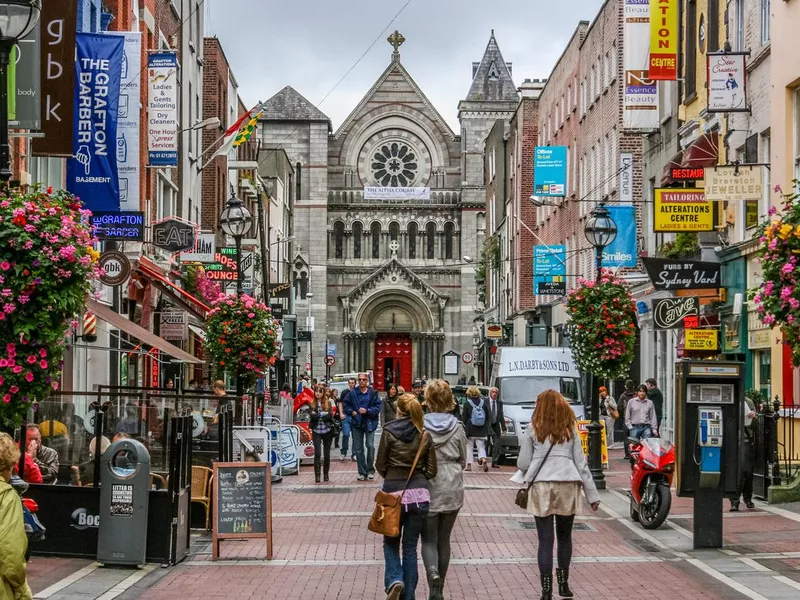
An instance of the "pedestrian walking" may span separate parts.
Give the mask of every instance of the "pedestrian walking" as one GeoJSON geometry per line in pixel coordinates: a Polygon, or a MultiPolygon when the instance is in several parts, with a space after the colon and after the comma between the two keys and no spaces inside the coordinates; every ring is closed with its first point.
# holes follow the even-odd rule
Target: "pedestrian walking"
{"type": "Polygon", "coordinates": [[[355,448],[355,444],[350,445],[352,416],[345,408],[347,397],[355,387],[356,383],[356,379],[352,377],[348,379],[348,389],[344,390],[341,394],[338,405],[341,422],[341,428],[342,436],[340,461],[344,461],[347,457],[349,451],[353,461],[356,461],[355,448]]]}
{"type": "Polygon", "coordinates": [[[412,394],[405,394],[399,398],[397,405],[397,418],[388,423],[381,438],[375,467],[384,480],[382,487],[383,492],[400,496],[402,508],[400,525],[401,529],[399,537],[384,537],[383,543],[385,564],[384,584],[388,600],[414,600],[418,577],[418,565],[417,544],[425,526],[431,498],[428,480],[437,476],[437,462],[431,435],[424,430],[423,412],[420,403],[412,394]]]}
{"type": "Polygon", "coordinates": [[[429,481],[431,499],[425,528],[422,532],[422,555],[429,586],[429,600],[443,600],[443,591],[451,554],[450,538],[455,523],[464,501],[464,490],[463,471],[466,464],[467,438],[460,421],[451,413],[456,403],[448,383],[443,380],[434,380],[428,384],[425,395],[429,411],[424,418],[425,429],[431,436],[436,457],[437,475],[429,481]]]}
{"type": "Polygon", "coordinates": [[[628,402],[626,409],[626,426],[630,432],[629,436],[638,440],[652,437],[658,435],[658,424],[655,407],[652,401],[647,397],[648,389],[647,385],[640,385],[637,391],[637,396],[628,402]]]}
{"type": "Polygon", "coordinates": [[[329,397],[334,413],[332,432],[333,448],[338,450],[340,447],[339,439],[342,428],[341,419],[341,414],[338,409],[339,403],[339,393],[337,389],[333,388],[328,388],[329,397]]]}
{"type": "Polygon", "coordinates": [[[743,426],[743,433],[741,442],[739,446],[739,478],[738,489],[735,495],[730,498],[731,503],[730,512],[740,512],[740,498],[743,498],[745,505],[748,509],[756,508],[752,500],[754,475],[753,470],[755,455],[753,421],[757,416],[755,404],[750,398],[745,397],[742,410],[743,426]]]}
{"type": "Polygon", "coordinates": [[[482,397],[478,386],[470,386],[466,392],[466,399],[462,412],[462,420],[465,426],[468,443],[466,461],[467,459],[466,471],[472,471],[473,455],[473,447],[477,447],[478,457],[478,464],[483,467],[483,471],[488,471],[488,467],[486,451],[486,441],[489,435],[489,422],[487,411],[486,399],[482,397]]]}
{"type": "Polygon", "coordinates": [[[489,439],[491,446],[491,458],[492,468],[500,468],[500,462],[502,446],[501,445],[501,436],[506,435],[507,431],[502,401],[499,396],[499,389],[496,387],[492,387],[489,392],[488,408],[489,428],[489,439]]]}
{"type": "Polygon", "coordinates": [[[387,389],[386,397],[382,400],[381,415],[381,426],[384,427],[390,422],[396,418],[396,407],[399,396],[398,386],[392,382],[387,389]]]}
{"type": "Polygon", "coordinates": [[[569,571],[572,555],[572,532],[575,515],[580,512],[581,504],[580,491],[582,490],[593,511],[598,511],[600,498],[586,462],[576,425],[575,415],[567,401],[556,390],[547,390],[538,396],[531,423],[531,433],[521,438],[518,467],[524,474],[523,480],[528,486],[527,510],[535,516],[539,544],[537,558],[542,589],[541,600],[552,600],[553,582],[553,553],[555,537],[558,541],[557,564],[556,572],[559,596],[572,599],[573,595],[569,587],[569,571]]]}
{"type": "Polygon", "coordinates": [[[607,446],[612,446],[614,439],[614,423],[617,415],[618,416],[617,404],[613,397],[608,394],[608,389],[604,386],[600,386],[599,393],[601,417],[605,425],[606,437],[607,446]]]}
{"type": "Polygon", "coordinates": [[[0,433],[0,590],[2,599],[30,600],[32,596],[26,578],[26,556],[28,542],[24,525],[22,505],[18,494],[9,483],[11,479],[13,467],[19,462],[20,452],[12,438],[7,433],[0,433]]]}
{"type": "Polygon", "coordinates": [[[629,401],[633,399],[636,395],[635,385],[633,380],[629,379],[625,381],[624,388],[617,401],[617,410],[620,416],[616,419],[615,426],[615,439],[619,439],[623,440],[625,454],[625,458],[630,458],[629,446],[627,442],[628,430],[625,424],[626,410],[629,401]]]}
{"type": "Polygon", "coordinates": [[[374,479],[375,468],[374,463],[375,456],[374,439],[378,424],[381,407],[381,400],[378,394],[369,384],[369,379],[367,373],[359,373],[358,378],[358,386],[351,390],[346,399],[346,411],[351,417],[351,430],[358,467],[358,480],[361,481],[374,479]]]}
{"type": "Polygon", "coordinates": [[[326,387],[319,383],[314,389],[314,399],[310,406],[310,420],[309,427],[312,432],[312,439],[314,450],[314,462],[315,482],[319,484],[321,469],[325,482],[329,481],[330,459],[330,451],[333,438],[333,422],[335,411],[335,406],[326,387]]]}
{"type": "Polygon", "coordinates": [[[657,386],[656,378],[649,378],[645,381],[647,388],[647,396],[652,402],[655,409],[657,422],[656,429],[659,428],[663,419],[663,415],[664,399],[663,394],[657,386]]]}

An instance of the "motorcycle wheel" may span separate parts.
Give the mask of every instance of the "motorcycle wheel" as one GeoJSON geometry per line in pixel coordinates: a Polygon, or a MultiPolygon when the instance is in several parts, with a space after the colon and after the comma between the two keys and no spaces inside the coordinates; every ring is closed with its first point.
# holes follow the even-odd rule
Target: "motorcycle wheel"
{"type": "Polygon", "coordinates": [[[639,508],[639,521],[645,529],[656,529],[662,525],[668,516],[671,506],[671,492],[669,487],[664,482],[657,486],[655,491],[656,499],[654,506],[650,509],[642,503],[639,508]]]}
{"type": "Polygon", "coordinates": [[[629,504],[629,510],[630,518],[635,522],[639,522],[639,514],[638,509],[635,504],[631,496],[629,504]]]}

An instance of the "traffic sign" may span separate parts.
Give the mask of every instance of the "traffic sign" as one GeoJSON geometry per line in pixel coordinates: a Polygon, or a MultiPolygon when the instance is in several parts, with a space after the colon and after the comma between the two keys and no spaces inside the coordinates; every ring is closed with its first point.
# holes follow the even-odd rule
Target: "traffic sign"
{"type": "Polygon", "coordinates": [[[470,352],[466,352],[461,355],[462,361],[466,364],[470,364],[472,363],[474,359],[474,355],[470,352]]]}
{"type": "Polygon", "coordinates": [[[325,365],[329,367],[335,365],[335,357],[331,355],[329,355],[325,357],[325,365]]]}

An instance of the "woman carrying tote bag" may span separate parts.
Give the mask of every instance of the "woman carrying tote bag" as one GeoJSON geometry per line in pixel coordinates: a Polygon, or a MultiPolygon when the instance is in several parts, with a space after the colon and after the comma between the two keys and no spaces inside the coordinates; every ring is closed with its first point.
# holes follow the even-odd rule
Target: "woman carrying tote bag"
{"type": "Polygon", "coordinates": [[[600,503],[600,498],[585,459],[576,425],[576,418],[569,404],[557,391],[547,390],[537,397],[530,435],[522,437],[518,462],[518,467],[522,473],[516,474],[514,480],[523,474],[522,480],[529,485],[527,511],[535,515],[539,541],[537,562],[539,566],[542,590],[541,600],[552,600],[552,580],[554,536],[558,538],[558,567],[556,571],[560,597],[572,599],[573,595],[568,584],[569,570],[572,554],[572,529],[575,515],[580,512],[581,504],[580,492],[581,488],[593,511],[597,511],[600,503]]]}

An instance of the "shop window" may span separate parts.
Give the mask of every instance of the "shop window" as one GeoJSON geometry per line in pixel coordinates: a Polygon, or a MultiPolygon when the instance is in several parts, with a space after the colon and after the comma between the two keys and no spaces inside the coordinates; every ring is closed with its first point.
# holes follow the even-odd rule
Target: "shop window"
{"type": "Polygon", "coordinates": [[[771,351],[768,349],[756,353],[755,362],[757,366],[758,383],[758,388],[762,395],[762,397],[771,398],[771,351]]]}

